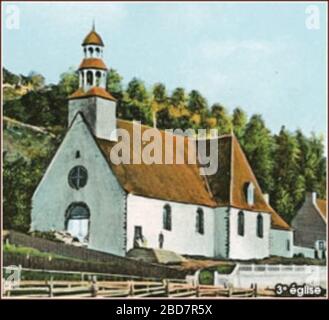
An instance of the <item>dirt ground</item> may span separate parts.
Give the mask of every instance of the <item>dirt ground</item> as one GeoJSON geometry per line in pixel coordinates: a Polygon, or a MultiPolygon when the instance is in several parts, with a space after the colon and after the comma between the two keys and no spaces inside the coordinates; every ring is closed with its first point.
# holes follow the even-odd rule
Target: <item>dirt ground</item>
{"type": "Polygon", "coordinates": [[[208,259],[202,259],[186,258],[186,261],[183,262],[179,265],[174,266],[172,267],[179,269],[177,270],[182,270],[186,272],[187,273],[193,273],[200,269],[221,265],[234,265],[234,263],[232,262],[216,260],[208,259]]]}

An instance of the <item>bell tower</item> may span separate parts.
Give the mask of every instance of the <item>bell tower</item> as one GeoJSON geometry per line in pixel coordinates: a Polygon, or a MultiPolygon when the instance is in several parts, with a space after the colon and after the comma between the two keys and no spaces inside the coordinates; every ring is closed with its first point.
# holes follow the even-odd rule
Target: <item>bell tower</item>
{"type": "Polygon", "coordinates": [[[115,132],[116,126],[116,100],[110,93],[106,91],[106,84],[108,70],[103,60],[103,56],[104,44],[102,39],[96,31],[94,23],[92,29],[87,35],[82,42],[83,54],[83,59],[78,69],[79,83],[79,89],[69,97],[69,102],[68,125],[70,126],[77,113],[81,112],[91,129],[94,135],[98,138],[109,140],[116,140],[116,136],[115,132]]]}

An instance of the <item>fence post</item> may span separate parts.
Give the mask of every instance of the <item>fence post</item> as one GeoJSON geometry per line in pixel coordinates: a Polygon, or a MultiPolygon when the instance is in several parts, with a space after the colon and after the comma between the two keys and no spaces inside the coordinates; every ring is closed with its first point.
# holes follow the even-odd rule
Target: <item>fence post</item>
{"type": "Polygon", "coordinates": [[[20,283],[21,279],[22,267],[21,263],[18,267],[18,283],[20,283]]]}
{"type": "Polygon", "coordinates": [[[257,297],[257,283],[254,284],[253,293],[253,297],[257,297]]]}
{"type": "Polygon", "coordinates": [[[49,293],[49,297],[53,297],[54,296],[53,291],[53,285],[54,287],[53,282],[53,276],[51,276],[50,279],[49,286],[48,284],[49,293]]]}
{"type": "Polygon", "coordinates": [[[165,290],[165,296],[168,297],[170,296],[169,281],[169,280],[164,279],[163,282],[164,282],[165,290]]]}
{"type": "Polygon", "coordinates": [[[196,287],[196,297],[200,297],[201,296],[200,293],[200,288],[199,283],[196,287]]]}
{"type": "Polygon", "coordinates": [[[92,279],[91,292],[91,296],[93,297],[97,297],[98,293],[97,278],[97,276],[93,276],[92,279]]]}
{"type": "Polygon", "coordinates": [[[214,271],[214,280],[213,285],[218,285],[218,281],[219,283],[218,278],[218,272],[216,271],[214,271]]]}
{"type": "Polygon", "coordinates": [[[228,297],[231,297],[233,293],[233,288],[231,284],[229,284],[228,291],[228,297]]]}
{"type": "Polygon", "coordinates": [[[134,296],[134,284],[133,280],[129,282],[129,296],[134,296]]]}

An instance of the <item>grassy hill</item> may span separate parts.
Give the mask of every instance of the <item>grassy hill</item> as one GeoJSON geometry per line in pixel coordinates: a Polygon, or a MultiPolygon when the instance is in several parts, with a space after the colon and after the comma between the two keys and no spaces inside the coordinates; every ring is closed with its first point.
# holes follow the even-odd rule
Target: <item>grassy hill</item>
{"type": "Polygon", "coordinates": [[[33,90],[33,86],[31,84],[25,85],[12,85],[7,83],[3,85],[3,93],[4,101],[7,101],[20,98],[24,95],[33,90]]]}
{"type": "Polygon", "coordinates": [[[30,216],[31,198],[35,189],[44,173],[61,139],[61,135],[56,135],[46,129],[22,123],[16,120],[4,116],[3,123],[3,185],[4,183],[3,196],[4,228],[9,228],[19,230],[25,232],[29,230],[30,220],[30,216]]]}
{"type": "Polygon", "coordinates": [[[52,153],[57,140],[55,135],[43,128],[38,127],[22,123],[16,120],[4,116],[3,121],[3,150],[8,161],[13,161],[21,157],[28,161],[30,161],[37,157],[47,157],[51,153],[52,153]]]}

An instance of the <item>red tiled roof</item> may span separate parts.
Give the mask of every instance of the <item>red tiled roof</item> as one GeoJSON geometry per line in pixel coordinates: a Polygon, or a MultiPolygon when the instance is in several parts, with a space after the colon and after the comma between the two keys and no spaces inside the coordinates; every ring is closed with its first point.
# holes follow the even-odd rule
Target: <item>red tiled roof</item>
{"type": "Polygon", "coordinates": [[[231,201],[231,205],[235,207],[244,208],[253,211],[262,211],[271,213],[272,217],[272,227],[283,229],[290,229],[289,225],[282,219],[266,201],[263,195],[262,191],[254,174],[242,149],[235,136],[231,138],[233,144],[232,151],[233,152],[232,159],[232,170],[231,201]],[[254,205],[250,206],[247,202],[245,189],[245,185],[250,182],[252,182],[255,188],[255,198],[254,205]]]}
{"type": "Polygon", "coordinates": [[[326,200],[322,199],[318,199],[317,198],[316,203],[319,209],[320,213],[323,217],[325,220],[326,222],[327,220],[327,204],[326,200]]]}
{"type": "MultiPolygon", "coordinates": [[[[111,150],[117,143],[101,139],[96,139],[99,145],[121,185],[127,192],[141,196],[185,203],[196,204],[215,207],[216,203],[207,190],[205,181],[199,173],[199,168],[197,164],[126,164],[122,164],[116,165],[111,162],[110,157],[111,150]]],[[[129,121],[117,120],[117,127],[121,129],[125,129],[129,134],[131,138],[133,134],[133,123],[129,121]]],[[[161,135],[162,139],[160,148],[162,148],[163,161],[164,163],[165,144],[163,143],[166,133],[163,131],[159,131],[161,135]]],[[[129,148],[131,159],[136,152],[132,142],[126,147],[129,148]]],[[[183,157],[187,160],[188,148],[184,146],[183,153],[183,157]]],[[[173,136],[173,148],[176,148],[177,136],[173,136]]],[[[142,132],[151,128],[141,125],[142,132]]],[[[187,138],[182,137],[185,146],[187,146],[187,138]]],[[[120,141],[120,143],[125,143],[125,141],[120,141]]]]}
{"type": "Polygon", "coordinates": [[[257,212],[267,212],[272,214],[272,227],[280,229],[290,229],[289,225],[282,219],[266,201],[263,195],[262,191],[243,151],[238,141],[234,135],[226,135],[218,138],[219,166],[217,173],[211,176],[207,176],[212,193],[219,206],[231,206],[243,210],[247,210],[257,212]],[[249,206],[246,196],[246,185],[251,182],[254,186],[254,204],[249,206]]]}
{"type": "Polygon", "coordinates": [[[76,91],[71,95],[67,98],[72,99],[87,98],[91,97],[96,96],[113,101],[116,101],[116,99],[108,92],[104,89],[100,87],[92,87],[91,89],[86,92],[84,92],[81,88],[76,91]]]}
{"type": "Polygon", "coordinates": [[[83,46],[86,45],[95,45],[104,46],[102,39],[98,33],[93,30],[85,37],[85,38],[82,44],[83,46]]]}
{"type": "Polygon", "coordinates": [[[85,58],[87,59],[83,59],[79,67],[79,69],[84,69],[91,68],[98,69],[107,70],[107,68],[105,64],[102,59],[96,58],[85,58]]]}
{"type": "MultiPolygon", "coordinates": [[[[204,177],[200,175],[200,168],[198,164],[187,164],[186,160],[184,164],[126,164],[114,165],[110,160],[110,154],[111,150],[116,143],[107,140],[97,139],[99,145],[123,188],[129,193],[147,197],[179,202],[203,205],[212,207],[229,206],[243,210],[247,210],[257,212],[266,212],[271,214],[272,227],[277,229],[290,230],[289,226],[274,210],[265,200],[262,192],[247,160],[237,140],[234,135],[228,135],[218,138],[219,150],[219,169],[215,175],[204,177]],[[245,191],[245,184],[252,182],[255,188],[255,198],[254,205],[250,206],[247,202],[245,191]]],[[[128,131],[132,137],[133,123],[128,121],[118,120],[117,123],[118,128],[122,128],[128,131]]],[[[164,160],[165,154],[164,143],[166,132],[159,130],[162,138],[162,155],[164,160]]],[[[184,138],[184,159],[187,160],[188,148],[188,141],[186,137],[184,138]]],[[[129,147],[131,158],[135,151],[132,142],[129,147]]],[[[150,127],[145,126],[141,126],[142,132],[150,127]]],[[[174,136],[174,150],[177,140],[177,136],[174,136]]]]}

